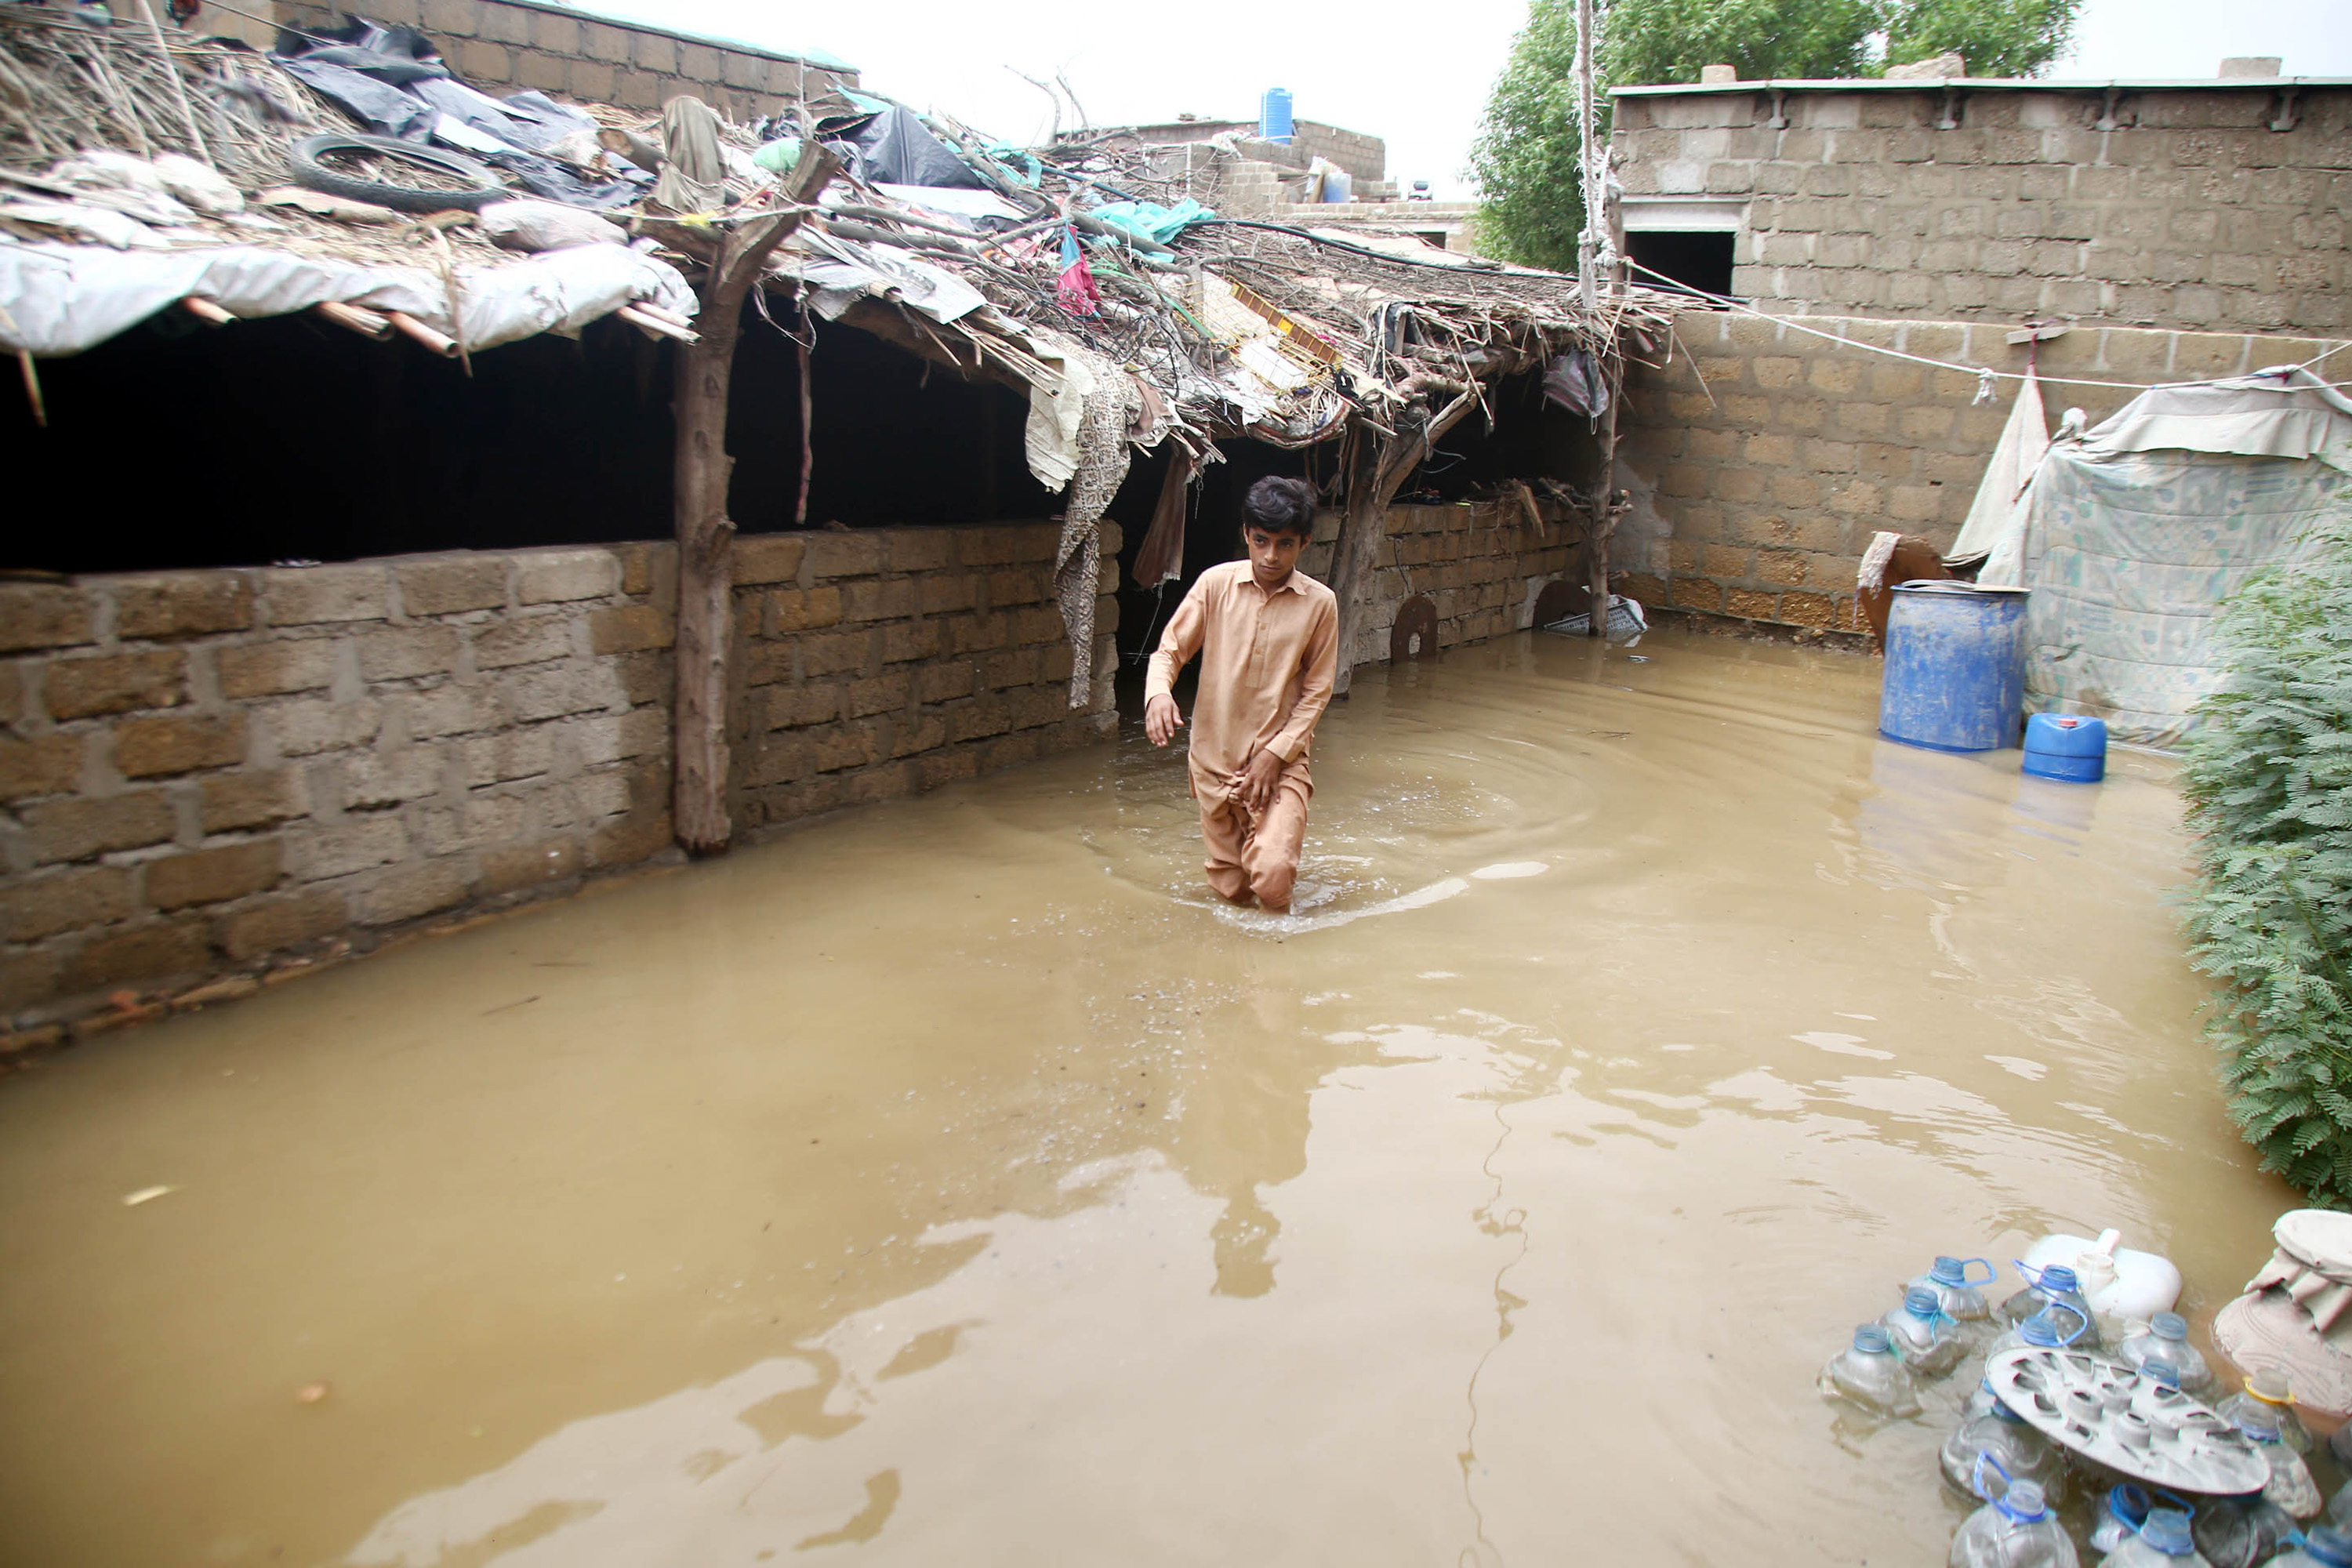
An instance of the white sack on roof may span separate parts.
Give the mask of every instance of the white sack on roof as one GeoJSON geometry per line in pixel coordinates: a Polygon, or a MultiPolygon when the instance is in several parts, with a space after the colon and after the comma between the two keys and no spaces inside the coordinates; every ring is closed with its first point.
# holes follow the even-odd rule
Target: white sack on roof
{"type": "Polygon", "coordinates": [[[961,278],[895,247],[865,244],[803,227],[792,237],[793,249],[778,254],[771,272],[799,277],[811,289],[809,303],[824,320],[835,320],[861,299],[871,296],[899,301],[945,324],[984,306],[987,300],[961,278]]]}
{"type": "MultiPolygon", "coordinates": [[[[0,245],[0,303],[15,329],[0,331],[0,345],[51,357],[78,353],[104,342],[191,295],[207,298],[236,315],[252,318],[291,313],[328,300],[407,313],[444,332],[452,331],[447,290],[433,268],[357,265],[255,247],[226,247],[133,253],[64,245],[0,245]]],[[[681,275],[666,263],[616,245],[579,247],[498,266],[458,268],[467,346],[482,350],[545,331],[572,332],[624,304],[644,300],[689,316],[699,303],[681,275]]]]}

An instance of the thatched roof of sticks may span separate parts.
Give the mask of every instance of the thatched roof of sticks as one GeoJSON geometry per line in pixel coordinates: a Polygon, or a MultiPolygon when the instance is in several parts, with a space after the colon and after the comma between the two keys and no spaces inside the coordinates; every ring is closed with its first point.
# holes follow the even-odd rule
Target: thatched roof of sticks
{"type": "MultiPolygon", "coordinates": [[[[1080,142],[1025,153],[997,147],[943,115],[922,121],[981,186],[944,207],[907,188],[839,174],[771,262],[766,285],[966,374],[1050,391],[1074,358],[1136,383],[1131,434],[1143,445],[1173,435],[1198,456],[1217,437],[1243,435],[1295,447],[1336,437],[1353,426],[1392,437],[1505,374],[1579,348],[1605,362],[1627,341],[1664,348],[1672,299],[1643,289],[1606,295],[1596,312],[1580,309],[1575,279],[1434,249],[1411,238],[1209,217],[1157,238],[1115,215],[1180,205],[1181,195],[1141,151],[1080,142]],[[1074,241],[1099,294],[1074,296],[1061,287],[1074,241]]],[[[140,255],[238,246],[363,268],[404,268],[434,287],[407,314],[449,333],[490,269],[529,264],[468,224],[295,200],[288,191],[289,147],[309,133],[355,129],[342,110],[264,53],[165,26],[90,23],[73,10],[0,2],[0,308],[11,247],[100,246],[103,240],[58,216],[58,205],[116,209],[142,227],[140,255]],[[156,222],[129,193],[96,188],[72,172],[74,155],[90,149],[194,155],[257,202],[240,212],[187,212],[156,222]]],[[[819,100],[762,125],[722,124],[727,203],[709,215],[670,215],[645,201],[603,216],[662,245],[655,258],[697,278],[711,231],[775,207],[778,177],[751,161],[756,147],[795,126],[817,133],[854,105],[819,100]]],[[[692,296],[640,284],[635,325],[678,335],[692,296]]],[[[600,126],[658,144],[657,118],[593,103],[581,106],[600,126]]],[[[624,153],[572,148],[582,178],[609,178],[624,153]]],[[[26,347],[0,315],[0,343],[26,347]]]]}

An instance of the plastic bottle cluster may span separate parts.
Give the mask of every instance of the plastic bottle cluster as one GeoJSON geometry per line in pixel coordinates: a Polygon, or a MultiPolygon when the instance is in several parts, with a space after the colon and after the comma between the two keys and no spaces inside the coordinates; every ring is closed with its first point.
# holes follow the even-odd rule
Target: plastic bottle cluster
{"type": "Polygon", "coordinates": [[[2102,1568],[2352,1568],[2352,1480],[2325,1499],[2313,1460],[2352,1473],[2352,1426],[2319,1446],[2296,1413],[2287,1379],[2267,1369],[2229,1387],[2189,1339],[2187,1321],[2168,1309],[2178,1296],[2179,1278],[2130,1280],[2111,1266],[2117,1258],[2112,1231],[2072,1264],[2016,1264],[2025,1287],[1994,1307],[1984,1293],[1999,1274],[1986,1259],[1942,1257],[1903,1288],[1901,1304],[1860,1327],[1820,1374],[1822,1395],[1881,1422],[1921,1417],[1935,1386],[1964,1366],[1974,1370],[1951,1386],[1969,1386],[1939,1456],[1944,1480],[1976,1504],[1951,1540],[1949,1568],[2079,1568],[2078,1538],[2102,1568]],[[2019,1347],[2089,1352],[2205,1404],[2266,1462],[2270,1479],[2259,1491],[2232,1496],[2176,1493],[2143,1485],[2059,1444],[1999,1398],[1989,1373],[1996,1359],[2019,1347]]]}

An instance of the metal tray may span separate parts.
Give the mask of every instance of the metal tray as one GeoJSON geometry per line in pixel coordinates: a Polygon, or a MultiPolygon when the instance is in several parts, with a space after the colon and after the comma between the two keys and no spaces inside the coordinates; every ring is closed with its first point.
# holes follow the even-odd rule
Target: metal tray
{"type": "Polygon", "coordinates": [[[2060,1446],[2131,1479],[2182,1491],[2211,1495],[2240,1495],[2260,1491],[2269,1479],[2269,1463],[2251,1441],[2200,1402],[2108,1358],[2070,1350],[2026,1346],[2001,1352],[1988,1362],[1985,1379],[2003,1404],[2060,1446]]]}

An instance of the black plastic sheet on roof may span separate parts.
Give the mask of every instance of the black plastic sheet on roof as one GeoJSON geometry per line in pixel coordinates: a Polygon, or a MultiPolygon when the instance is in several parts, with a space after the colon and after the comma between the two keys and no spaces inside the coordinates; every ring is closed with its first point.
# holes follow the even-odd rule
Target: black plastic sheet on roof
{"type": "Polygon", "coordinates": [[[532,195],[584,208],[606,208],[632,203],[652,184],[651,173],[631,170],[613,180],[591,180],[543,152],[573,132],[597,129],[590,116],[531,89],[498,100],[457,79],[425,35],[409,26],[389,26],[356,18],[339,27],[318,32],[281,31],[274,55],[288,71],[341,107],[372,133],[420,142],[438,142],[511,175],[532,195]],[[477,135],[464,140],[436,133],[446,116],[477,135]]]}

